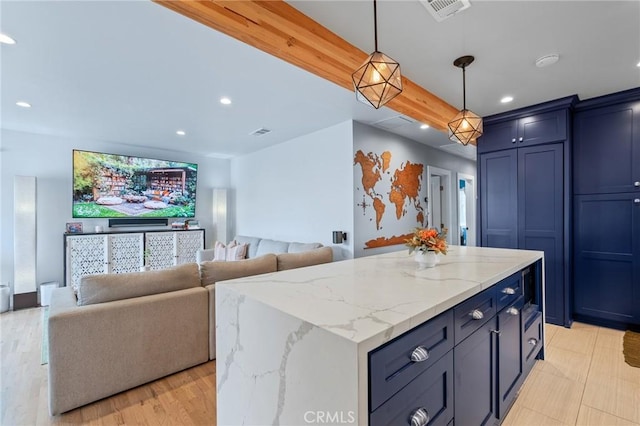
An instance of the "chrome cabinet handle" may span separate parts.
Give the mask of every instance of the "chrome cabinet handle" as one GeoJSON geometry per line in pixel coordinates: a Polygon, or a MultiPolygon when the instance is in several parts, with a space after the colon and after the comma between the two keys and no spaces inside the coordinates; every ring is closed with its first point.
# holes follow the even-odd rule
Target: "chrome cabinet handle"
{"type": "Polygon", "coordinates": [[[513,138],[512,141],[512,143],[516,143],[516,138],[513,138]]]}
{"type": "Polygon", "coordinates": [[[502,293],[509,295],[511,295],[515,294],[515,290],[514,289],[510,287],[507,287],[502,290],[502,293]]]}
{"type": "Polygon", "coordinates": [[[636,181],[635,183],[634,181],[634,186],[636,187],[640,187],[640,181],[636,181]]]}
{"type": "Polygon", "coordinates": [[[519,314],[519,310],[518,309],[514,307],[511,307],[506,309],[506,313],[507,313],[513,316],[517,316],[519,314]]]}
{"type": "Polygon", "coordinates": [[[429,357],[429,353],[427,349],[422,346],[418,346],[412,351],[411,356],[411,361],[417,363],[422,362],[428,359],[429,357]]]}
{"type": "Polygon", "coordinates": [[[476,309],[469,313],[469,315],[475,320],[479,320],[484,318],[484,315],[482,311],[476,309]]]}
{"type": "Polygon", "coordinates": [[[637,199],[634,199],[634,203],[636,204],[640,204],[640,200],[639,198],[635,198],[637,199]]]}
{"type": "Polygon", "coordinates": [[[501,331],[492,329],[491,332],[492,333],[493,333],[499,336],[501,335],[501,331]]]}
{"type": "Polygon", "coordinates": [[[523,137],[520,137],[519,140],[519,142],[523,142],[523,137]]]}
{"type": "Polygon", "coordinates": [[[430,419],[430,416],[425,408],[419,408],[412,413],[409,419],[411,426],[426,426],[430,419]]]}
{"type": "Polygon", "coordinates": [[[528,341],[528,343],[532,346],[536,346],[538,342],[538,340],[534,338],[530,338],[528,341]]]}

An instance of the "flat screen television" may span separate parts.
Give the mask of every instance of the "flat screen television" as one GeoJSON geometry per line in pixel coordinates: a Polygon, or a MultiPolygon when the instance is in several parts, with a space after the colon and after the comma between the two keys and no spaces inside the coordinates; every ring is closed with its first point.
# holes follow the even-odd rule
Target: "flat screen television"
{"type": "Polygon", "coordinates": [[[73,150],[73,218],[130,218],[134,217],[145,218],[172,218],[179,217],[190,218],[195,216],[197,179],[197,164],[78,150],[73,150]]]}

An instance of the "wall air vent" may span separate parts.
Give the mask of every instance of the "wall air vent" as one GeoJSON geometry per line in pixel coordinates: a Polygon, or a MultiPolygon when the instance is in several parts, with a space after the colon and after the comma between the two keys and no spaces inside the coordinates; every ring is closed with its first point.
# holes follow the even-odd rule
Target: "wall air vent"
{"type": "Polygon", "coordinates": [[[260,128],[250,133],[249,135],[256,136],[261,136],[267,134],[271,132],[271,130],[264,128],[260,128]]]}
{"type": "Polygon", "coordinates": [[[441,22],[457,13],[470,7],[470,0],[420,0],[420,2],[436,20],[436,21],[441,22]]]}

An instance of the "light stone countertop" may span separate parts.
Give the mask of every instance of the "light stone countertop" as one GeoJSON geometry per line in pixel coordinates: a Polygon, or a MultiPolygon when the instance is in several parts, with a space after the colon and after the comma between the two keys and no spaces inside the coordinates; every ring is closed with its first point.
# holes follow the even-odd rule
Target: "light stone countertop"
{"type": "Polygon", "coordinates": [[[523,250],[451,246],[447,255],[440,257],[440,261],[434,268],[419,269],[413,255],[408,255],[408,250],[341,261],[309,267],[220,282],[215,286],[222,286],[247,298],[272,307],[284,313],[344,338],[360,347],[374,348],[454,306],[536,261],[543,258],[543,252],[523,250]]]}

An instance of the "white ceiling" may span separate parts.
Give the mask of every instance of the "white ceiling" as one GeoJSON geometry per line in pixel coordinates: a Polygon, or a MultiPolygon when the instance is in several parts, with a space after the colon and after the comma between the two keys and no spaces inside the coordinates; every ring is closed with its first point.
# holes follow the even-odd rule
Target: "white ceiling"
{"type": "MultiPolygon", "coordinates": [[[[356,101],[352,93],[149,1],[0,1],[1,31],[16,39],[16,46],[1,45],[1,127],[7,129],[113,142],[224,157],[244,154],[351,119],[386,126],[398,114],[387,108],[375,110],[356,101]],[[259,138],[248,134],[262,126],[273,131],[259,138]],[[17,100],[26,100],[34,106],[27,110],[14,105],[17,100]],[[226,107],[218,102],[221,96],[229,96],[234,103],[226,107]],[[174,132],[183,128],[188,134],[180,138],[174,132]]],[[[454,106],[462,107],[461,71],[451,64],[456,57],[471,53],[477,59],[467,70],[467,107],[484,116],[574,94],[583,99],[640,86],[640,1],[472,1],[471,8],[438,24],[418,1],[387,1],[378,1],[379,49],[400,62],[403,74],[454,106]],[[535,68],[536,57],[558,52],[561,61],[547,68],[535,68]],[[499,99],[508,93],[516,98],[511,104],[501,105],[499,99]]],[[[373,2],[364,1],[293,1],[289,3],[367,53],[373,50],[373,2]]],[[[475,148],[449,144],[445,135],[434,130],[420,130],[417,123],[410,122],[389,131],[474,159],[475,148]]]]}

